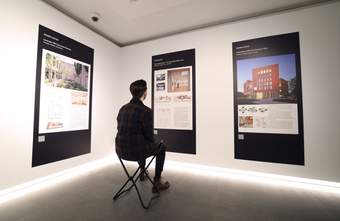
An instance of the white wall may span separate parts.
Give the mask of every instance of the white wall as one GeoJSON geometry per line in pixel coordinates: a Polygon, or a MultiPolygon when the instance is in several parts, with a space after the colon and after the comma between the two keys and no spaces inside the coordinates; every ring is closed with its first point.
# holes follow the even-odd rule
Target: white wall
{"type": "MultiPolygon", "coordinates": [[[[185,162],[207,165],[327,180],[340,182],[340,163],[338,159],[340,155],[340,119],[337,113],[340,108],[337,96],[340,92],[339,84],[340,78],[338,66],[340,46],[340,2],[335,3],[228,24],[139,44],[128,47],[120,48],[84,27],[41,1],[0,0],[0,80],[0,190],[38,178],[97,159],[104,157],[113,152],[113,137],[116,132],[116,121],[117,109],[131,98],[127,88],[133,80],[143,78],[151,83],[151,56],[158,54],[187,49],[196,48],[197,144],[197,155],[168,153],[167,159],[185,162]],[[300,31],[305,139],[305,150],[306,166],[299,166],[248,161],[233,159],[233,82],[231,42],[291,32],[300,31]],[[34,168],[31,168],[35,87],[38,28],[39,23],[95,49],[94,65],[92,120],[92,153],[34,168]]],[[[151,105],[150,96],[145,103],[151,105]]]]}
{"type": "MultiPolygon", "coordinates": [[[[127,88],[133,80],[143,78],[147,80],[151,89],[151,56],[159,54],[192,48],[196,48],[196,94],[197,102],[196,106],[197,136],[197,155],[192,155],[168,153],[167,159],[183,162],[263,172],[340,182],[340,159],[340,118],[338,113],[340,109],[339,97],[340,91],[339,85],[340,81],[339,67],[340,61],[340,2],[333,3],[279,14],[262,17],[178,35],[122,48],[122,54],[118,105],[122,105],[131,98],[127,88]],[[305,166],[299,166],[239,160],[234,160],[233,133],[233,80],[232,57],[232,42],[296,31],[300,32],[300,39],[302,74],[303,103],[305,139],[305,166]]],[[[150,98],[146,100],[146,104],[150,106],[150,98]]]]}
{"type": "Polygon", "coordinates": [[[116,115],[115,108],[117,93],[118,69],[120,54],[120,48],[49,6],[38,0],[25,1],[15,0],[0,0],[0,77],[0,186],[0,190],[41,177],[97,159],[104,157],[113,152],[113,134],[116,127],[114,116],[116,115]],[[93,90],[92,123],[92,153],[35,168],[31,168],[32,156],[33,123],[34,111],[36,64],[38,32],[39,23],[78,41],[94,49],[94,67],[93,90]]]}

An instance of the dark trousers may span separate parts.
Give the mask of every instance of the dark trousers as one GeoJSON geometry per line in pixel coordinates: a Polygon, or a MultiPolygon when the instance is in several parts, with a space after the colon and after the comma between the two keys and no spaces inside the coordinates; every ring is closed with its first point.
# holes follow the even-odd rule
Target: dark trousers
{"type": "MultiPolygon", "coordinates": [[[[166,147],[163,143],[151,143],[150,145],[149,152],[148,152],[146,157],[154,156],[155,154],[156,158],[155,175],[154,179],[156,180],[161,178],[161,174],[163,170],[164,164],[165,159],[166,147]]],[[[142,165],[142,168],[145,168],[145,160],[142,160],[138,162],[141,167],[142,165]]]]}

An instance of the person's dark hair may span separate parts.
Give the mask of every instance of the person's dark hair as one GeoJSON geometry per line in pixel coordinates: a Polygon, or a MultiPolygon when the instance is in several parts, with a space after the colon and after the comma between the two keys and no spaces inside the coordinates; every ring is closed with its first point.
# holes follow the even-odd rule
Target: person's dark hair
{"type": "Polygon", "coordinates": [[[139,80],[135,81],[130,84],[130,91],[133,97],[140,98],[142,97],[144,93],[147,89],[147,85],[146,81],[141,79],[142,80],[139,80]]]}

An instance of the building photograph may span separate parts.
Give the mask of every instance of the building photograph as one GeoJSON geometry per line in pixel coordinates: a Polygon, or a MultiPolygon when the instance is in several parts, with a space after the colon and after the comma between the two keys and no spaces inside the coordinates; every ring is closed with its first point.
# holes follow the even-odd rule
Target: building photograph
{"type": "Polygon", "coordinates": [[[248,104],[260,104],[283,103],[296,103],[296,94],[294,94],[295,88],[294,90],[295,85],[291,84],[289,89],[288,84],[296,79],[295,57],[292,53],[291,55],[282,55],[267,57],[263,57],[241,60],[237,61],[238,66],[237,75],[239,80],[238,83],[238,99],[241,103],[248,104]]]}

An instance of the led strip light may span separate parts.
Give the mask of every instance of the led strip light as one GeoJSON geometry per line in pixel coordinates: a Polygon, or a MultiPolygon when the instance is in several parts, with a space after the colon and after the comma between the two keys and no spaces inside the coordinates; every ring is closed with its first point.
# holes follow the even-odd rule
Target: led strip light
{"type": "Polygon", "coordinates": [[[117,162],[117,158],[113,155],[108,157],[78,166],[38,179],[19,185],[6,189],[0,191],[0,204],[8,201],[25,195],[32,192],[48,187],[56,185],[63,182],[63,181],[71,179],[80,176],[85,175],[88,173],[104,167],[113,164],[117,162]]]}
{"type": "MultiPolygon", "coordinates": [[[[174,161],[166,161],[166,169],[173,170],[177,172],[191,173],[206,176],[214,176],[228,179],[273,185],[299,188],[316,191],[328,192],[340,194],[340,183],[320,180],[302,178],[264,173],[231,169],[225,168],[208,166],[185,163],[181,163],[174,161]]],[[[29,182],[10,188],[0,191],[0,204],[38,190],[58,184],[66,180],[86,174],[109,165],[112,165],[118,162],[116,155],[111,155],[111,156],[89,163],[79,166],[60,172],[29,182]]],[[[127,163],[131,165],[136,165],[136,163],[127,163]]]]}
{"type": "Polygon", "coordinates": [[[178,171],[193,173],[200,175],[210,176],[214,176],[229,179],[243,181],[248,181],[257,183],[261,183],[271,185],[284,186],[288,187],[299,188],[318,191],[335,193],[340,194],[340,183],[321,180],[303,178],[288,176],[265,173],[232,169],[217,167],[208,166],[185,163],[181,163],[173,161],[167,161],[167,168],[172,169],[178,171]]]}

